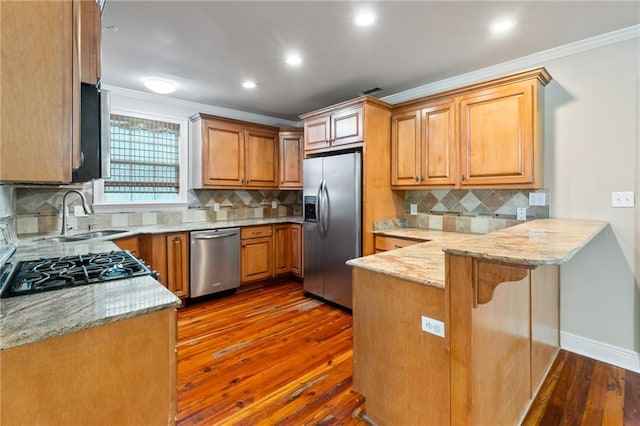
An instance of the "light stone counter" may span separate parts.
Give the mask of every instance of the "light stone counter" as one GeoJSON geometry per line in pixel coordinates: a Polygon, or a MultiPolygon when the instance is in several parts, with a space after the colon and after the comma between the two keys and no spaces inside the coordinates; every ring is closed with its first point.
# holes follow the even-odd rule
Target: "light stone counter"
{"type": "Polygon", "coordinates": [[[378,234],[431,241],[403,248],[351,260],[347,264],[391,276],[443,289],[445,285],[444,252],[510,264],[533,266],[565,264],[594,237],[607,226],[606,222],[598,221],[555,219],[540,219],[485,234],[466,234],[410,228],[379,231],[378,234]]]}
{"type": "Polygon", "coordinates": [[[476,237],[478,235],[413,228],[401,228],[374,232],[378,235],[406,238],[427,241],[410,246],[346,261],[348,265],[355,266],[391,276],[443,289],[445,285],[444,260],[443,247],[470,238],[476,237]]]}
{"type": "MultiPolygon", "coordinates": [[[[150,276],[144,276],[75,287],[35,294],[0,299],[0,350],[35,342],[48,338],[137,316],[177,306],[181,304],[181,300],[150,276]]],[[[168,225],[138,226],[127,230],[122,233],[103,238],[76,242],[59,243],[47,241],[42,235],[19,239],[16,253],[10,258],[9,262],[119,250],[115,244],[109,240],[134,235],[224,228],[286,222],[302,223],[300,216],[282,218],[254,219],[230,221],[181,223],[168,225]]]]}

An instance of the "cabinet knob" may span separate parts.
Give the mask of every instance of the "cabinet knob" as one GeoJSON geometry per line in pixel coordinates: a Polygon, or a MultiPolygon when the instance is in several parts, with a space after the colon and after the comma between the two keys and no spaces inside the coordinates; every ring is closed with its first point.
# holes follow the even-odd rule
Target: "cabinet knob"
{"type": "Polygon", "coordinates": [[[425,180],[426,179],[422,176],[421,175],[420,180],[421,182],[425,180]]]}
{"type": "Polygon", "coordinates": [[[419,180],[419,177],[417,176],[414,177],[416,182],[420,181],[419,180]]]}
{"type": "Polygon", "coordinates": [[[464,174],[461,175],[461,180],[464,181],[465,181],[466,178],[464,174]]]}

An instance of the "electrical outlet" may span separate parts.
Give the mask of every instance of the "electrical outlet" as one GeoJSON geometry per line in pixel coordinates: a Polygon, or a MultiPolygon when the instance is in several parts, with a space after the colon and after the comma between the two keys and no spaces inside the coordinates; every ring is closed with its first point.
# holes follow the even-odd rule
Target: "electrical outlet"
{"type": "Polygon", "coordinates": [[[539,192],[533,193],[529,193],[529,205],[532,206],[545,206],[546,204],[546,194],[542,192],[543,193],[537,193],[539,192]]]}
{"type": "Polygon", "coordinates": [[[416,215],[417,213],[417,204],[410,204],[410,214],[412,215],[416,215]]]}
{"type": "Polygon", "coordinates": [[[634,192],[612,192],[612,207],[634,207],[634,192]]]}
{"type": "Polygon", "coordinates": [[[277,203],[276,201],[272,201],[272,209],[276,209],[277,207],[277,203]]]}
{"type": "Polygon", "coordinates": [[[87,216],[87,214],[85,212],[83,207],[81,206],[76,206],[78,205],[74,206],[74,216],[76,217],[80,217],[87,216]]]}
{"type": "Polygon", "coordinates": [[[445,331],[444,322],[436,320],[432,318],[427,317],[423,315],[421,318],[421,330],[441,337],[445,337],[445,331]]]}
{"type": "Polygon", "coordinates": [[[220,210],[220,206],[218,202],[214,202],[213,206],[213,210],[216,212],[218,212],[220,210]]]}
{"type": "Polygon", "coordinates": [[[519,220],[526,220],[526,208],[516,208],[516,219],[519,220]]]}

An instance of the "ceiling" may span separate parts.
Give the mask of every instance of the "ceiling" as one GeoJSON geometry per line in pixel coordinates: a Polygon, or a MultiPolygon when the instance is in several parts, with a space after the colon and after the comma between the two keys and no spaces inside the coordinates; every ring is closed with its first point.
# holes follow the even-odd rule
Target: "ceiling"
{"type": "Polygon", "coordinates": [[[558,46],[640,23],[640,1],[590,1],[393,1],[375,2],[335,1],[138,1],[108,0],[103,15],[103,82],[109,85],[147,92],[141,80],[148,77],[158,77],[173,81],[178,88],[170,97],[297,121],[298,115],[358,96],[362,92],[376,87],[384,89],[374,96],[382,97],[558,46]],[[490,34],[490,23],[502,17],[511,17],[518,23],[510,34],[490,34]],[[377,21],[369,27],[358,27],[353,24],[354,13],[364,8],[374,12],[377,21]],[[303,56],[303,64],[293,68],[284,62],[284,54],[292,49],[303,56]],[[240,85],[246,78],[257,82],[256,89],[245,89],[240,85]]]}

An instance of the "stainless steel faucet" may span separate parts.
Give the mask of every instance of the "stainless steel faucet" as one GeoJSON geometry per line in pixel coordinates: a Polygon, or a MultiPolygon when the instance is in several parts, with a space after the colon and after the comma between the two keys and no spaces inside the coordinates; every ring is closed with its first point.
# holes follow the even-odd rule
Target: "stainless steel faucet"
{"type": "Polygon", "coordinates": [[[62,224],[61,235],[66,235],[69,228],[68,223],[68,218],[67,197],[72,193],[78,194],[81,198],[82,202],[82,206],[86,214],[90,214],[92,212],[90,206],[89,206],[83,193],[75,189],[71,189],[64,194],[62,202],[62,224]]]}

